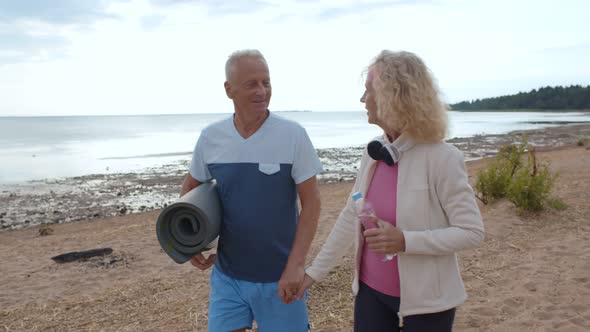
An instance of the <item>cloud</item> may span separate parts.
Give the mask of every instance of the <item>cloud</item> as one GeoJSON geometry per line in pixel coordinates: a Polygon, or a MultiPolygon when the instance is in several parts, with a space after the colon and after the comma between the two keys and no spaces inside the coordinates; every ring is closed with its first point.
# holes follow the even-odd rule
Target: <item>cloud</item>
{"type": "Polygon", "coordinates": [[[246,14],[260,11],[261,10],[273,6],[270,2],[259,0],[230,0],[226,1],[208,0],[151,0],[151,3],[158,6],[192,5],[197,5],[205,9],[210,16],[222,16],[236,14],[246,14]]]}
{"type": "Polygon", "coordinates": [[[217,16],[221,16],[231,14],[246,14],[256,12],[261,10],[270,6],[270,4],[264,1],[253,0],[251,1],[235,1],[229,2],[219,1],[212,1],[208,3],[208,12],[212,15],[217,16]]]}
{"type": "Polygon", "coordinates": [[[115,0],[53,0],[49,1],[43,0],[2,0],[0,4],[0,50],[0,65],[29,61],[43,61],[63,56],[68,45],[68,40],[61,34],[67,29],[83,29],[89,27],[98,20],[109,19],[117,19],[116,15],[108,12],[108,6],[115,0]]]}
{"type": "Polygon", "coordinates": [[[7,64],[16,63],[24,61],[40,61],[58,58],[64,56],[67,44],[67,40],[63,37],[54,35],[41,35],[28,33],[22,29],[0,29],[0,64],[7,64]]]}
{"type": "Polygon", "coordinates": [[[0,20],[7,22],[25,20],[32,20],[60,24],[86,24],[94,21],[98,19],[111,18],[115,18],[115,16],[106,12],[106,9],[111,1],[101,0],[53,0],[49,1],[43,0],[5,0],[0,3],[0,20]]]}
{"type": "Polygon", "coordinates": [[[321,10],[317,13],[316,18],[324,20],[337,18],[354,14],[361,14],[378,10],[402,6],[418,5],[423,4],[429,4],[434,3],[434,0],[392,0],[388,1],[355,2],[350,3],[347,5],[342,5],[335,7],[327,7],[321,10]]]}
{"type": "Polygon", "coordinates": [[[150,2],[155,5],[164,6],[176,5],[181,4],[194,4],[202,2],[198,0],[151,0],[150,2]]]}
{"type": "Polygon", "coordinates": [[[590,54],[590,42],[586,42],[582,43],[579,43],[565,46],[549,47],[540,49],[538,52],[545,52],[547,53],[558,54],[574,52],[578,52],[586,54],[590,54]]]}
{"type": "Polygon", "coordinates": [[[140,22],[141,27],[148,30],[154,29],[158,27],[162,24],[165,19],[165,16],[157,14],[152,14],[154,15],[149,15],[141,17],[140,22]]]}
{"type": "Polygon", "coordinates": [[[363,1],[355,0],[341,0],[337,1],[331,0],[292,0],[290,5],[282,5],[278,0],[274,1],[277,14],[274,18],[270,18],[271,23],[278,23],[290,20],[302,20],[314,23],[318,21],[322,22],[329,21],[345,17],[358,16],[382,11],[388,9],[424,5],[440,4],[440,0],[367,0],[363,1]],[[289,11],[281,10],[288,7],[289,11]]]}

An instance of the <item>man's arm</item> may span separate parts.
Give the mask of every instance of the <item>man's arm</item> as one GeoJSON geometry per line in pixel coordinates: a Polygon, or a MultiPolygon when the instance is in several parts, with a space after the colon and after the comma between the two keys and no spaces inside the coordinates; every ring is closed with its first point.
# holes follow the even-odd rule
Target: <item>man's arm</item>
{"type": "Polygon", "coordinates": [[[316,177],[314,176],[297,185],[297,189],[301,205],[301,211],[299,219],[294,242],[285,268],[279,282],[279,295],[285,303],[290,303],[294,300],[299,288],[303,281],[305,260],[312,241],[316,233],[321,207],[319,191],[316,177]]]}
{"type": "Polygon", "coordinates": [[[185,177],[181,186],[180,197],[184,196],[187,193],[201,184],[202,183],[192,177],[190,173],[188,173],[185,177]]]}
{"type": "MultiPolygon", "coordinates": [[[[205,270],[211,267],[214,263],[215,258],[216,254],[211,254],[206,258],[201,252],[192,257],[190,261],[192,265],[202,270],[205,270]]],[[[181,189],[180,195],[181,197],[195,188],[201,184],[201,182],[193,178],[189,172],[185,177],[182,184],[181,189]]]]}

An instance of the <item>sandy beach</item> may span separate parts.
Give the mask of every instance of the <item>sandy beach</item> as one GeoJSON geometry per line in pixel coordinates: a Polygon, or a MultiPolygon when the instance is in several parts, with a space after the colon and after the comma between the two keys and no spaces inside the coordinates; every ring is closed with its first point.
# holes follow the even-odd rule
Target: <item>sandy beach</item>
{"type": "MultiPolygon", "coordinates": [[[[177,265],[162,252],[156,239],[154,224],[161,207],[174,201],[183,171],[181,166],[174,165],[144,174],[99,175],[0,188],[0,310],[0,331],[206,331],[209,284],[209,272],[200,271],[190,265],[177,265]],[[109,247],[114,250],[111,255],[82,262],[55,264],[50,258],[63,252],[109,247]],[[37,224],[50,224],[52,234],[41,237],[37,224]]],[[[590,148],[576,145],[580,137],[590,137],[590,124],[531,131],[527,133],[529,142],[537,147],[539,159],[549,163],[552,171],[559,173],[553,193],[569,206],[564,211],[550,210],[537,215],[521,215],[507,200],[480,206],[486,228],[486,239],[481,248],[460,253],[460,264],[469,299],[457,310],[455,331],[590,331],[590,170],[590,148]]],[[[352,331],[352,297],[350,288],[352,256],[349,252],[339,267],[324,281],[311,288],[308,304],[313,331],[352,331]]],[[[313,257],[325,239],[351,190],[355,167],[361,148],[319,151],[327,171],[320,188],[323,205],[319,227],[309,258],[313,257]]],[[[490,160],[477,158],[493,155],[499,146],[510,141],[510,134],[448,140],[466,153],[471,183],[475,181],[475,173],[490,160]]]]}

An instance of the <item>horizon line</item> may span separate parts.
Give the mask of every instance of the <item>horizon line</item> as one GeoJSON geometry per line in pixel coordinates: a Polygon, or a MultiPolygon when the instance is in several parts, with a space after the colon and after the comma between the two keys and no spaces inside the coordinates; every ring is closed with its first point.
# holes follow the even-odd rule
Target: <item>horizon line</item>
{"type": "MultiPolygon", "coordinates": [[[[136,116],[157,116],[200,115],[214,115],[233,114],[233,112],[216,112],[214,113],[160,113],[154,114],[150,113],[138,114],[83,114],[85,115],[77,114],[55,114],[33,115],[0,115],[0,118],[26,118],[65,117],[112,117],[127,116],[131,117],[136,116]]],[[[334,110],[330,111],[322,110],[318,111],[312,110],[271,110],[272,113],[326,113],[349,112],[362,112],[365,110],[334,110]]]]}

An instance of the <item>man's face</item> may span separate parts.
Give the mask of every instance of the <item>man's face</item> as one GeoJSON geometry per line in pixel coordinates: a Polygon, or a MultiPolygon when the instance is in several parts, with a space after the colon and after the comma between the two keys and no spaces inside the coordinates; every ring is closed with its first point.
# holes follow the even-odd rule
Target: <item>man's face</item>
{"type": "Polygon", "coordinates": [[[226,92],[229,98],[233,100],[236,112],[245,112],[253,114],[259,112],[265,112],[268,108],[272,92],[268,68],[267,65],[256,57],[243,57],[238,60],[231,75],[225,83],[226,92]]]}

